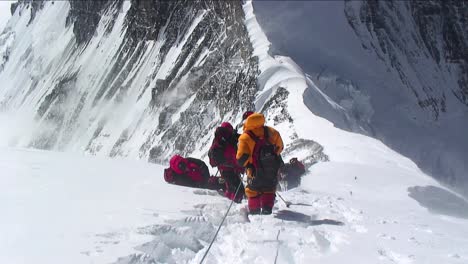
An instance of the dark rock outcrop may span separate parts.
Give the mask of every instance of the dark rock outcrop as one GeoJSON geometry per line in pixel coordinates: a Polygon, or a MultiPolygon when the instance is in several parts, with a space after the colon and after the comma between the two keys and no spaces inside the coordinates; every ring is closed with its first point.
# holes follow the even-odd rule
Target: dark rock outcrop
{"type": "MultiPolygon", "coordinates": [[[[50,149],[65,150],[70,147],[82,149],[90,153],[117,156],[137,155],[141,159],[150,156],[150,161],[163,161],[175,152],[185,155],[198,151],[202,153],[210,140],[213,128],[222,121],[232,121],[246,109],[252,109],[254,97],[257,90],[257,59],[252,54],[252,49],[244,23],[244,15],[241,1],[168,1],[164,0],[140,1],[73,1],[65,2],[23,1],[16,7],[23,11],[29,8],[43,8],[50,12],[63,13],[62,23],[57,23],[53,17],[45,19],[50,25],[42,24],[40,29],[49,27],[54,29],[45,33],[44,39],[23,50],[12,50],[16,54],[21,54],[21,71],[15,73],[25,79],[22,89],[28,92],[16,91],[0,104],[6,109],[37,100],[30,111],[36,113],[36,128],[28,138],[27,146],[50,149]],[[62,53],[42,52],[46,47],[37,46],[51,44],[62,53]],[[138,105],[139,111],[135,114],[133,105],[138,105]],[[133,116],[121,121],[126,114],[133,116]]],[[[13,67],[8,60],[5,67],[13,67]]],[[[35,14],[44,16],[47,11],[35,14]]]]}
{"type": "Polygon", "coordinates": [[[466,1],[384,1],[372,0],[363,2],[359,10],[354,10],[352,2],[347,1],[345,12],[350,23],[357,35],[361,37],[364,47],[371,49],[391,68],[397,71],[402,81],[413,93],[419,106],[432,112],[432,116],[436,120],[447,110],[446,93],[453,93],[460,102],[468,106],[468,40],[467,23],[468,10],[466,1]],[[429,76],[420,64],[427,62],[428,72],[434,72],[438,76],[429,76]],[[454,83],[446,79],[442,80],[437,78],[444,75],[453,78],[454,83]],[[410,68],[406,67],[407,62],[410,68]]]}

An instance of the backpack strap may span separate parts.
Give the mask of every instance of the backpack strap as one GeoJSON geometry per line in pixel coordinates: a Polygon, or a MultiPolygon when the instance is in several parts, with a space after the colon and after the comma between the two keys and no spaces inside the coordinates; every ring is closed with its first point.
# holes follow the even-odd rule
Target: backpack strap
{"type": "MultiPolygon", "coordinates": [[[[250,130],[246,131],[246,133],[256,142],[258,142],[260,140],[258,136],[257,136],[250,130]]],[[[264,128],[264,136],[265,140],[267,140],[268,142],[269,134],[267,126],[262,127],[264,128]]]]}
{"type": "Polygon", "coordinates": [[[250,130],[246,131],[246,133],[257,143],[259,140],[259,138],[250,130]]]}
{"type": "Polygon", "coordinates": [[[264,126],[264,137],[266,141],[270,141],[267,139],[269,139],[269,135],[268,128],[267,126],[264,126]]]}

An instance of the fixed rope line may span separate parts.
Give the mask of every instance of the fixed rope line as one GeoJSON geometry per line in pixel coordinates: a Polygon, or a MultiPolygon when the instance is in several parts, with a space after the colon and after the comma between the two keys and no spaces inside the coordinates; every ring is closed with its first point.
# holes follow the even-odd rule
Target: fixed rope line
{"type": "Polygon", "coordinates": [[[277,263],[278,256],[279,254],[279,249],[280,245],[279,236],[281,231],[279,228],[276,238],[277,242],[278,240],[278,244],[277,246],[275,258],[274,263],[275,264],[277,263]]]}
{"type": "Polygon", "coordinates": [[[202,264],[211,248],[216,239],[219,232],[234,202],[235,197],[236,197],[241,185],[242,185],[242,181],[241,181],[238,186],[235,193],[234,198],[231,202],[216,232],[208,248],[202,258],[200,262],[200,264],[202,264]]]}

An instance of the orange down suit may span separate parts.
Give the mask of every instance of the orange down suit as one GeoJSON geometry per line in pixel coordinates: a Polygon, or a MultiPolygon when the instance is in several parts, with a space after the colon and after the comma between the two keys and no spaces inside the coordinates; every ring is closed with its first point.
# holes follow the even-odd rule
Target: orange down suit
{"type": "MultiPolygon", "coordinates": [[[[250,183],[252,179],[254,179],[255,175],[253,175],[252,162],[253,164],[252,156],[254,149],[255,145],[255,141],[245,132],[249,130],[253,132],[256,136],[260,138],[264,138],[264,129],[265,119],[263,115],[259,113],[254,113],[247,118],[243,129],[244,133],[239,137],[239,141],[237,153],[236,157],[239,163],[245,167],[246,167],[246,172],[250,183]]],[[[268,131],[268,138],[270,142],[276,146],[276,152],[279,156],[283,149],[283,142],[281,137],[278,131],[270,127],[267,127],[268,131]]],[[[245,189],[246,196],[250,198],[251,197],[255,197],[262,193],[276,193],[276,186],[272,188],[265,190],[257,190],[253,188],[248,184],[245,189]]]]}

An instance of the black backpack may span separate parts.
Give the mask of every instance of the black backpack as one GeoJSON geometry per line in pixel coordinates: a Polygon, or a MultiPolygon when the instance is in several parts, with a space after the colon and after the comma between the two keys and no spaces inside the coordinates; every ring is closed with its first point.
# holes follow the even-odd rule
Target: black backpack
{"type": "Polygon", "coordinates": [[[269,135],[268,128],[264,125],[264,138],[260,138],[255,135],[252,131],[245,131],[255,142],[255,146],[252,154],[253,166],[255,170],[255,176],[257,185],[266,186],[275,186],[277,183],[277,177],[278,171],[282,164],[281,159],[277,154],[275,150],[276,146],[269,141],[269,135]]]}

